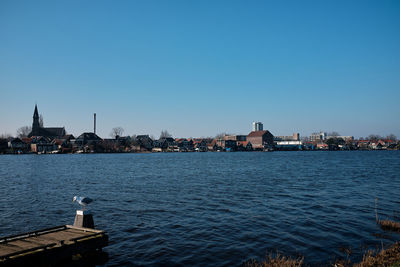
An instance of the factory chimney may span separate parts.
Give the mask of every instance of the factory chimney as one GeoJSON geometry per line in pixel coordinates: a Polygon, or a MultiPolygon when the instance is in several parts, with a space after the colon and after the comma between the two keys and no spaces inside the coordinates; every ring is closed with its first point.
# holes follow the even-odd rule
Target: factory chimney
{"type": "Polygon", "coordinates": [[[96,134],[96,113],[94,113],[94,134],[96,134]]]}

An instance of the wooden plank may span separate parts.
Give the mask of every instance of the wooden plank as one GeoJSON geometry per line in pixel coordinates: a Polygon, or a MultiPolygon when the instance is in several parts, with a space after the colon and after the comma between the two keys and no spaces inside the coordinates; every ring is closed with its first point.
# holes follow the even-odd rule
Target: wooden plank
{"type": "Polygon", "coordinates": [[[94,233],[92,232],[90,232],[77,229],[74,229],[70,228],[72,229],[67,228],[67,229],[62,232],[75,233],[77,233],[85,235],[90,234],[94,233]]]}
{"type": "Polygon", "coordinates": [[[104,233],[104,231],[102,230],[94,229],[90,228],[78,227],[71,225],[66,225],[65,227],[67,228],[80,230],[90,232],[104,233]]]}
{"type": "Polygon", "coordinates": [[[46,244],[54,243],[54,241],[47,240],[45,239],[39,240],[34,237],[30,237],[25,239],[19,240],[21,241],[31,243],[36,245],[39,246],[48,245],[46,244]]]}
{"type": "Polygon", "coordinates": [[[20,248],[18,247],[13,246],[1,245],[0,248],[0,257],[20,250],[20,248]]]}
{"type": "Polygon", "coordinates": [[[39,242],[56,243],[61,243],[59,242],[64,241],[66,240],[61,240],[57,238],[52,238],[48,236],[34,236],[36,237],[32,237],[29,239],[38,240],[39,242]]]}
{"type": "Polygon", "coordinates": [[[53,227],[31,232],[14,235],[3,237],[0,238],[0,243],[7,242],[11,241],[9,240],[25,238],[29,236],[47,233],[59,231],[61,231],[67,228],[66,224],[62,226],[59,226],[53,227]]]}
{"type": "Polygon", "coordinates": [[[48,237],[53,239],[64,240],[70,240],[68,239],[84,236],[84,234],[80,233],[70,233],[66,232],[62,231],[64,232],[57,232],[44,235],[42,235],[43,238],[47,238],[48,237]]]}
{"type": "Polygon", "coordinates": [[[8,244],[11,245],[20,247],[21,250],[28,249],[40,246],[38,245],[30,242],[26,242],[21,240],[16,240],[11,243],[8,244]]]}
{"type": "Polygon", "coordinates": [[[35,264],[32,260],[39,262],[45,261],[52,262],[59,262],[77,253],[87,253],[85,252],[96,250],[108,245],[108,236],[104,231],[86,228],[67,226],[55,227],[23,234],[0,238],[0,265],[4,264],[13,263],[25,265],[35,264]]]}

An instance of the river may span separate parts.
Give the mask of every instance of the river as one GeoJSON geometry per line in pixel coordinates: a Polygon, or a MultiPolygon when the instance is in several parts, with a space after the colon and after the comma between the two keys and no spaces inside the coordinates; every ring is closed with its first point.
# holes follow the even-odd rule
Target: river
{"type": "Polygon", "coordinates": [[[326,265],[338,258],[347,258],[343,248],[351,248],[353,261],[361,259],[364,250],[387,246],[399,239],[399,235],[381,231],[375,222],[375,205],[380,219],[399,219],[400,193],[400,151],[300,151],[296,152],[176,153],[142,154],[83,154],[61,155],[0,155],[0,236],[15,234],[63,224],[72,224],[77,206],[72,200],[74,195],[87,196],[94,199],[89,209],[93,214],[96,228],[108,231],[111,243],[104,249],[110,256],[105,266],[156,265],[237,266],[250,259],[263,259],[267,253],[279,253],[293,257],[304,255],[307,265],[326,265]]]}

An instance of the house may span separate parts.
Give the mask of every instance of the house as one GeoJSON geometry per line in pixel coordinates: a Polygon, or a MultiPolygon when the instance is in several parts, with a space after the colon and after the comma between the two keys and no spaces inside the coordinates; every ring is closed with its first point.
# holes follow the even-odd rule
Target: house
{"type": "Polygon", "coordinates": [[[31,151],[35,153],[51,153],[56,150],[58,149],[57,145],[53,143],[51,139],[49,137],[39,136],[34,136],[32,137],[31,146],[31,151]]]}
{"type": "Polygon", "coordinates": [[[359,140],[357,143],[357,148],[363,150],[369,149],[369,147],[370,141],[368,140],[359,140]]]}
{"type": "Polygon", "coordinates": [[[154,141],[148,136],[150,135],[137,135],[135,141],[136,145],[134,148],[135,150],[140,151],[151,151],[154,145],[154,141]]]}
{"type": "Polygon", "coordinates": [[[175,140],[171,137],[163,137],[156,141],[155,147],[161,147],[166,149],[166,151],[179,151],[179,149],[175,140]],[[156,145],[157,144],[159,145],[156,145]]]}
{"type": "Polygon", "coordinates": [[[384,140],[380,139],[381,140],[372,140],[369,145],[369,148],[372,149],[377,150],[386,149],[387,147],[386,142],[384,140]]]}
{"type": "Polygon", "coordinates": [[[329,145],[325,143],[317,143],[316,148],[320,150],[327,150],[329,149],[329,145]]]}
{"type": "Polygon", "coordinates": [[[27,144],[24,142],[19,138],[12,138],[8,143],[8,147],[12,152],[17,153],[17,152],[19,153],[26,152],[27,148],[27,144]]]}
{"type": "Polygon", "coordinates": [[[218,138],[217,140],[216,138],[216,145],[222,149],[231,151],[235,151],[237,149],[236,140],[222,138],[218,138]]]}
{"type": "Polygon", "coordinates": [[[221,149],[216,143],[216,140],[211,141],[213,142],[207,144],[207,150],[210,151],[217,151],[221,149]]]}
{"type": "Polygon", "coordinates": [[[247,141],[237,141],[237,147],[238,151],[252,151],[253,149],[251,142],[247,141]]]}
{"type": "Polygon", "coordinates": [[[207,145],[208,143],[206,139],[194,139],[194,147],[195,151],[204,152],[206,152],[208,150],[207,145]]]}
{"type": "Polygon", "coordinates": [[[83,133],[75,139],[75,144],[83,146],[84,145],[89,145],[98,143],[102,141],[102,139],[94,133],[90,132],[87,132],[83,133]]]}
{"type": "Polygon", "coordinates": [[[68,134],[66,135],[65,135],[61,138],[63,139],[67,141],[68,142],[72,142],[70,141],[75,140],[75,138],[72,134],[68,134]]]}
{"type": "Polygon", "coordinates": [[[247,141],[251,142],[252,146],[254,150],[264,150],[265,148],[272,147],[274,144],[274,137],[268,130],[265,130],[261,131],[254,131],[250,132],[247,136],[247,141]]]}
{"type": "Polygon", "coordinates": [[[167,140],[164,139],[154,140],[152,151],[155,152],[160,152],[167,151],[168,149],[169,144],[168,144],[167,140]]]}
{"type": "Polygon", "coordinates": [[[194,144],[192,139],[188,139],[180,138],[179,139],[175,139],[175,142],[180,152],[184,152],[193,151],[194,147],[194,144]]]}

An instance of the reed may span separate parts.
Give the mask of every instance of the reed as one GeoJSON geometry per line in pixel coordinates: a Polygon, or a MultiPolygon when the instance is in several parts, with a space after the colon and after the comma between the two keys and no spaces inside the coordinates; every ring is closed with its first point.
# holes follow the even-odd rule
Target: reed
{"type": "Polygon", "coordinates": [[[252,260],[244,265],[247,267],[299,267],[303,266],[304,261],[304,257],[302,257],[295,259],[278,254],[274,255],[271,254],[267,256],[268,257],[264,260],[265,261],[259,262],[252,260]]]}
{"type": "Polygon", "coordinates": [[[361,267],[382,266],[400,266],[400,243],[396,243],[387,249],[382,249],[378,254],[374,255],[372,251],[368,251],[368,252],[364,254],[363,259],[360,263],[354,264],[354,267],[361,267]]]}
{"type": "Polygon", "coordinates": [[[396,232],[400,232],[400,223],[398,222],[393,221],[389,220],[379,220],[378,223],[382,229],[383,230],[387,230],[396,232]]]}

